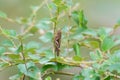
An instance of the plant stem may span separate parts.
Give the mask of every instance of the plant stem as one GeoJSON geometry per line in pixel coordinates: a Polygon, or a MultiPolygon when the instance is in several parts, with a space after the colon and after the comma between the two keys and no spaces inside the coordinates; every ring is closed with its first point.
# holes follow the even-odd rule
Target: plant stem
{"type": "Polygon", "coordinates": [[[45,3],[45,1],[43,1],[38,7],[38,9],[33,11],[33,12],[30,18],[31,18],[31,22],[28,28],[24,31],[22,35],[24,35],[30,31],[34,26],[35,25],[35,21],[37,13],[39,10],[39,9],[43,8],[42,7],[45,3]]]}
{"type": "MultiPolygon", "coordinates": [[[[28,71],[26,61],[26,59],[24,53],[24,49],[22,36],[20,36],[19,41],[20,39],[20,43],[21,47],[20,45],[21,49],[21,52],[25,66],[27,73],[28,71]]],[[[23,80],[25,80],[26,75],[24,73],[23,78],[23,80]]]]}
{"type": "Polygon", "coordinates": [[[120,76],[115,74],[109,73],[111,72],[107,72],[104,74],[109,75],[116,78],[120,79],[120,76]]]}
{"type": "Polygon", "coordinates": [[[42,78],[48,75],[53,74],[57,74],[70,76],[74,76],[74,74],[69,72],[68,74],[68,72],[56,71],[53,71],[49,72],[45,72],[42,76],[42,78]]]}
{"type": "Polygon", "coordinates": [[[68,26],[67,39],[67,53],[69,53],[69,38],[70,32],[71,20],[71,6],[70,6],[68,14],[68,18],[69,22],[68,21],[68,26]]]}
{"type": "Polygon", "coordinates": [[[70,76],[74,76],[74,74],[73,73],[63,72],[59,71],[57,72],[53,72],[56,74],[66,75],[70,76]]]}
{"type": "Polygon", "coordinates": [[[59,14],[59,8],[57,8],[57,10],[55,18],[56,19],[53,23],[53,28],[54,40],[53,38],[54,49],[55,59],[57,57],[57,53],[55,51],[55,41],[56,29],[58,20],[59,14]]]}

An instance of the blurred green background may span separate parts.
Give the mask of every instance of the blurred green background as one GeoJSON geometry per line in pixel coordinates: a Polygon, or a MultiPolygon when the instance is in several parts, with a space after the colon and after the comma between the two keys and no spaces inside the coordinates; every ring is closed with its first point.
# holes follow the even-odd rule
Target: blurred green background
{"type": "MultiPolygon", "coordinates": [[[[78,3],[80,4],[79,9],[83,9],[88,20],[88,25],[89,27],[93,27],[98,28],[96,27],[101,27],[105,26],[106,27],[110,27],[114,26],[114,23],[115,25],[118,19],[119,21],[120,17],[120,0],[73,0],[74,3],[78,3]]],[[[8,14],[9,17],[15,19],[18,17],[29,17],[31,12],[31,11],[30,7],[35,5],[39,5],[43,0],[0,0],[0,11],[2,11],[8,14]]],[[[9,68],[4,71],[0,72],[0,80],[8,80],[8,77],[12,75],[16,72],[16,69],[14,68],[9,68]]],[[[14,29],[18,31],[19,31],[20,26],[19,25],[8,22],[6,20],[2,19],[0,19],[0,25],[1,25],[6,28],[10,29],[14,29]]],[[[45,7],[41,8],[38,14],[39,15],[38,19],[40,19],[49,15],[47,12],[48,9],[45,7]]],[[[1,36],[0,39],[1,41],[1,36]]],[[[76,70],[77,72],[77,69],[76,70]]]]}

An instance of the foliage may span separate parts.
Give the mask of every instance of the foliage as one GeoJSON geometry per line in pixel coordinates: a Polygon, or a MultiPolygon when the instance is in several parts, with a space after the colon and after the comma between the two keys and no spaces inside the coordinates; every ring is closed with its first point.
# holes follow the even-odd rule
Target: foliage
{"type": "Polygon", "coordinates": [[[120,49],[119,51],[120,45],[120,37],[116,35],[114,35],[115,30],[119,27],[119,23],[117,24],[112,28],[108,28],[100,27],[99,29],[95,29],[91,28],[87,25],[87,20],[84,14],[84,10],[77,10],[77,9],[76,5],[72,3],[72,0],[43,0],[43,1],[40,5],[31,7],[32,11],[32,13],[29,18],[24,18],[12,19],[5,13],[1,11],[0,12],[0,18],[4,19],[13,23],[17,23],[17,24],[21,25],[21,30],[18,32],[14,30],[12,30],[6,29],[1,26],[0,27],[0,36],[4,36],[4,40],[0,42],[0,69],[1,71],[9,67],[13,66],[17,67],[18,71],[18,73],[14,75],[9,78],[11,80],[23,80],[28,78],[30,80],[52,80],[51,74],[52,75],[58,74],[60,75],[73,76],[72,80],[111,80],[120,79],[120,49]],[[61,48],[59,43],[60,54],[61,55],[57,56],[54,50],[55,46],[54,45],[54,39],[56,34],[58,30],[62,30],[61,46],[61,48]],[[37,13],[43,6],[47,7],[49,12],[48,12],[50,16],[43,19],[37,19],[37,13]],[[64,72],[63,69],[71,69],[74,67],[78,67],[80,71],[81,72],[77,73],[64,72]],[[87,52],[88,49],[89,53],[86,54],[90,56],[89,58],[83,56],[83,49],[82,51],[83,46],[87,52]],[[37,39],[33,39],[34,36],[37,39]],[[62,23],[62,27],[60,23],[62,23]]]}

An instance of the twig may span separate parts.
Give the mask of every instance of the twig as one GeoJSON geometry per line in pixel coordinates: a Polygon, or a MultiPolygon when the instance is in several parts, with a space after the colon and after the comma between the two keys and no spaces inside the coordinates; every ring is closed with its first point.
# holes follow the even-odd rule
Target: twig
{"type": "Polygon", "coordinates": [[[104,74],[109,75],[116,78],[120,79],[120,76],[115,74],[109,73],[111,72],[107,72],[104,74]]]}
{"type": "Polygon", "coordinates": [[[68,54],[69,52],[69,38],[70,32],[71,20],[71,6],[70,6],[68,14],[69,24],[68,22],[68,26],[67,39],[67,50],[66,50],[68,54]]]}
{"type": "Polygon", "coordinates": [[[33,11],[31,18],[31,22],[28,28],[24,31],[22,35],[24,35],[30,31],[34,26],[35,25],[35,21],[36,15],[40,8],[41,10],[42,6],[46,3],[45,2],[44,0],[39,6],[38,9],[33,11]]]}
{"type": "MultiPolygon", "coordinates": [[[[24,54],[24,50],[22,37],[19,38],[20,42],[21,52],[25,66],[27,73],[28,71],[26,61],[25,55],[24,54]]],[[[24,73],[23,78],[23,80],[25,80],[25,76],[26,77],[24,73]]]]}
{"type": "Polygon", "coordinates": [[[55,74],[65,75],[70,76],[74,76],[74,74],[69,72],[68,74],[68,72],[56,71],[52,71],[50,72],[45,72],[42,76],[42,78],[46,76],[46,75],[55,74]]]}
{"type": "Polygon", "coordinates": [[[23,58],[23,60],[27,71],[26,59],[24,54],[24,50],[22,38],[18,39],[20,40],[21,49],[21,53],[23,58]]]}
{"type": "Polygon", "coordinates": [[[56,74],[66,75],[70,76],[74,76],[74,74],[73,73],[63,72],[59,71],[57,72],[53,72],[56,74]]]}

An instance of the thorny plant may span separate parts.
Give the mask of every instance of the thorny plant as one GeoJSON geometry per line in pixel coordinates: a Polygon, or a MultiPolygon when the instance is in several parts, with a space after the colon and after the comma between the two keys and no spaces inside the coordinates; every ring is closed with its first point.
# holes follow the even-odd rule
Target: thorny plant
{"type": "Polygon", "coordinates": [[[1,72],[5,70],[7,68],[12,66],[17,67],[18,71],[15,75],[10,77],[9,79],[12,80],[44,80],[42,79],[48,80],[52,80],[52,79],[51,75],[60,74],[58,75],[73,76],[72,80],[115,80],[120,79],[120,37],[116,35],[114,35],[119,26],[119,22],[112,28],[104,28],[104,27],[97,29],[93,29],[89,27],[88,27],[86,18],[85,18],[83,10],[78,10],[78,4],[73,4],[72,0],[43,0],[43,2],[38,6],[33,6],[32,9],[32,14],[27,18],[12,19],[7,16],[4,12],[0,11],[0,18],[4,19],[14,24],[15,23],[21,25],[21,29],[18,33],[14,30],[11,30],[3,28],[5,26],[0,25],[0,39],[1,39],[0,44],[0,70],[1,72]],[[38,13],[43,6],[46,7],[49,14],[49,17],[45,17],[44,19],[37,19],[38,13]],[[74,67],[78,67],[79,69],[79,73],[74,73],[76,72],[71,73],[70,74],[69,69],[72,69],[74,67]],[[69,72],[63,71],[65,70],[62,70],[67,68],[69,72]],[[83,52],[83,47],[87,52],[87,53],[83,52]],[[82,55],[85,53],[87,57],[82,55]],[[33,39],[34,36],[37,39],[33,39]],[[2,36],[3,38],[2,40],[1,38],[2,36]]]}

